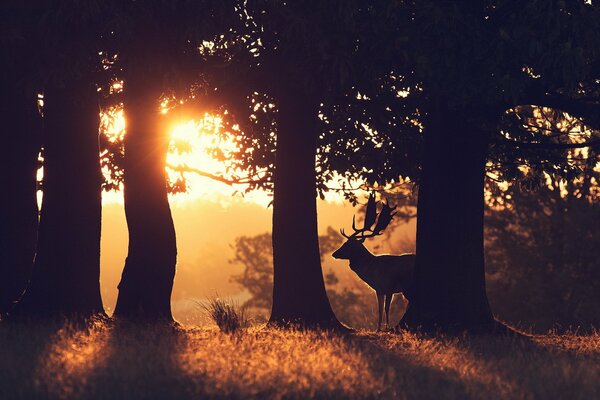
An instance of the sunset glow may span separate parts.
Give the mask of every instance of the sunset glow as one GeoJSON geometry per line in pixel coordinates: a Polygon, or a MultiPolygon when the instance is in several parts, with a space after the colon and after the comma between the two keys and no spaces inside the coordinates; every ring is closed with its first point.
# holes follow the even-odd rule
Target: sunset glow
{"type": "MultiPolygon", "coordinates": [[[[166,170],[170,181],[175,182],[183,174],[185,178],[187,191],[173,196],[172,200],[177,202],[195,200],[200,198],[213,200],[217,199],[222,200],[242,191],[246,188],[242,185],[229,185],[208,176],[229,177],[230,164],[224,155],[238,151],[236,145],[232,139],[228,140],[219,134],[222,127],[222,118],[207,113],[202,118],[197,120],[177,121],[171,125],[169,136],[170,140],[166,163],[166,170]]],[[[108,109],[101,116],[101,130],[111,144],[122,142],[126,133],[126,118],[122,106],[108,109]]],[[[270,195],[263,191],[254,191],[244,195],[244,199],[267,207],[271,199],[270,195]]],[[[117,192],[104,193],[104,202],[122,202],[122,194],[117,192]]],[[[168,108],[163,107],[160,113],[167,114],[168,108]]],[[[108,176],[108,169],[104,166],[103,175],[108,176]]],[[[106,154],[106,149],[100,155],[106,154]]]]}

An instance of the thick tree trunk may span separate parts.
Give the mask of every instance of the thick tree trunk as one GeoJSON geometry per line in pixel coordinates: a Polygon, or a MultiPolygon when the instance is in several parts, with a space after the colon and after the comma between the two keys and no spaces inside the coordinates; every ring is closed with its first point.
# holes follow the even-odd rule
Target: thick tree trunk
{"type": "Polygon", "coordinates": [[[172,321],[170,301],[175,272],[177,255],[175,231],[168,200],[165,167],[168,144],[168,133],[163,123],[158,107],[158,97],[143,89],[143,81],[137,86],[133,80],[127,80],[127,99],[125,105],[127,128],[125,139],[125,165],[124,186],[125,209],[129,235],[128,254],[119,287],[119,294],[114,316],[138,320],[161,320],[172,321]]]}
{"type": "Polygon", "coordinates": [[[417,229],[417,255],[414,292],[401,325],[426,329],[486,331],[493,327],[493,320],[486,294],[484,268],[483,233],[484,187],[485,166],[488,142],[485,133],[474,130],[461,115],[445,110],[434,115],[426,129],[423,169],[419,189],[417,229]]]}
{"type": "Polygon", "coordinates": [[[317,119],[318,103],[313,103],[299,96],[280,96],[276,158],[274,178],[273,227],[273,251],[274,273],[273,303],[270,322],[278,325],[297,324],[308,327],[335,328],[341,327],[331,308],[325,289],[319,251],[317,224],[315,164],[318,134],[317,119]]]}
{"type": "Polygon", "coordinates": [[[44,165],[43,196],[36,257],[30,283],[16,310],[18,315],[34,316],[47,316],[68,315],[87,316],[103,312],[99,282],[100,268],[101,194],[101,176],[98,146],[99,112],[94,85],[74,85],[69,89],[48,89],[45,94],[43,147],[44,151],[44,165]]]}
{"type": "Polygon", "coordinates": [[[4,188],[0,201],[0,317],[8,312],[15,302],[22,294],[30,277],[34,258],[37,238],[38,214],[36,195],[36,183],[37,157],[40,149],[41,117],[38,112],[34,92],[29,98],[7,95],[0,108],[4,144],[0,148],[0,187],[4,188]]]}

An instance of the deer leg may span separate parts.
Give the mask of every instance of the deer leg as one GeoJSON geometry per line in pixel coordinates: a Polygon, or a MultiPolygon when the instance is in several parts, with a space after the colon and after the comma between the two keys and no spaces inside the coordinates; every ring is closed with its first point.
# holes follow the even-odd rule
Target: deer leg
{"type": "Polygon", "coordinates": [[[381,329],[382,318],[384,303],[384,294],[380,294],[379,292],[376,292],[378,304],[378,320],[377,331],[379,332],[381,329]]]}
{"type": "Polygon", "coordinates": [[[386,330],[389,330],[389,313],[390,307],[393,297],[394,293],[389,293],[385,295],[385,326],[386,330]]]}

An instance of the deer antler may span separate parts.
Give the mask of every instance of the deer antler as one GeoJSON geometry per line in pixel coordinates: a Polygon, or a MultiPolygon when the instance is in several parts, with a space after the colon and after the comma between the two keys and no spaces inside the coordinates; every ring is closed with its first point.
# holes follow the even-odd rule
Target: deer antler
{"type": "Polygon", "coordinates": [[[348,239],[356,237],[360,239],[364,239],[376,236],[381,235],[393,218],[395,214],[394,210],[397,206],[391,207],[387,204],[382,202],[383,206],[380,212],[377,214],[377,206],[380,202],[375,201],[375,195],[371,194],[369,197],[365,214],[365,219],[364,226],[360,229],[356,227],[356,219],[353,215],[352,228],[355,231],[350,235],[345,234],[344,229],[340,230],[341,234],[348,239]]]}

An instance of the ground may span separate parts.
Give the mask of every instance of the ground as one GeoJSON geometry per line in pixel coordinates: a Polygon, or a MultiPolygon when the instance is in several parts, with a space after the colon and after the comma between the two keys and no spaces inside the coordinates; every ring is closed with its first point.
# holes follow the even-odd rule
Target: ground
{"type": "Polygon", "coordinates": [[[215,327],[182,327],[178,329],[153,326],[120,326],[113,323],[98,322],[82,328],[69,324],[0,323],[0,399],[65,398],[99,399],[276,398],[303,398],[496,399],[585,399],[600,398],[600,333],[588,335],[545,335],[525,339],[489,337],[434,338],[408,333],[403,334],[359,332],[341,337],[321,333],[277,330],[258,326],[237,334],[223,334],[215,327]]]}

